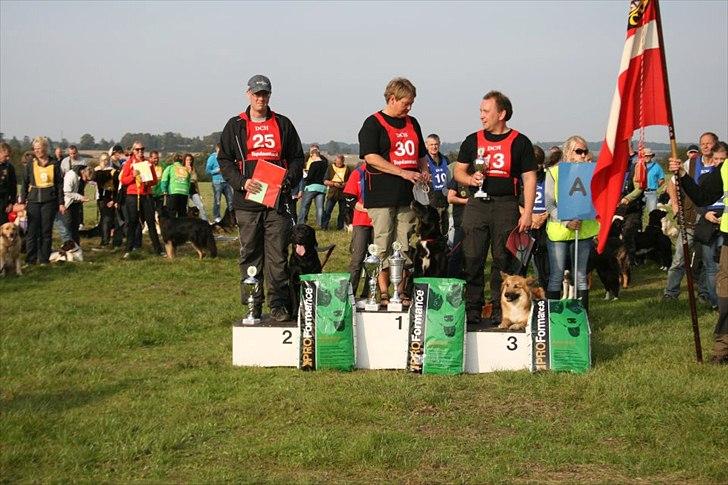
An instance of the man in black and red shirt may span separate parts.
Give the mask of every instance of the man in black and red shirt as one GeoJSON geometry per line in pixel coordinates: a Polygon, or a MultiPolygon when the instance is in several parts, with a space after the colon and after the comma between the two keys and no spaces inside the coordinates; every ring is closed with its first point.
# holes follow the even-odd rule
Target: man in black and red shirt
{"type": "Polygon", "coordinates": [[[420,126],[416,119],[408,115],[416,95],[416,89],[408,79],[396,78],[388,83],[384,93],[386,104],[385,108],[368,117],[359,132],[360,156],[366,163],[366,178],[367,194],[364,204],[373,224],[373,240],[381,252],[379,256],[383,258],[383,269],[379,277],[380,290],[383,296],[383,303],[387,303],[389,280],[388,262],[385,256],[391,253],[392,243],[396,240],[401,244],[407,267],[411,267],[412,261],[410,256],[409,239],[414,232],[415,216],[410,206],[413,199],[413,185],[418,182],[429,183],[430,179],[429,169],[425,158],[426,150],[420,126]]]}
{"type": "MultiPolygon", "coordinates": [[[[291,188],[297,186],[301,179],[304,156],[300,139],[294,126],[288,118],[273,111],[268,107],[272,89],[269,78],[256,74],[248,82],[246,93],[250,104],[244,112],[230,119],[225,126],[221,135],[218,159],[220,170],[225,180],[233,190],[233,204],[239,229],[241,285],[241,303],[247,304],[247,291],[242,282],[245,278],[248,267],[255,266],[260,279],[267,283],[268,301],[272,317],[279,322],[290,320],[290,291],[288,263],[288,244],[294,216],[290,212],[291,188]],[[288,169],[276,207],[272,208],[244,198],[246,193],[257,194],[264,188],[252,175],[259,158],[288,169]]],[[[254,295],[255,302],[254,315],[260,318],[264,296],[261,283],[254,295]]]]}
{"type": "Polygon", "coordinates": [[[480,117],[484,129],[470,135],[462,143],[454,171],[454,177],[457,182],[472,187],[464,215],[463,268],[467,285],[466,294],[468,323],[479,323],[484,300],[484,267],[488,249],[491,245],[492,264],[490,277],[491,295],[493,306],[492,324],[500,324],[500,309],[501,271],[512,271],[512,257],[505,248],[507,236],[517,225],[521,232],[530,228],[536,190],[536,164],[532,143],[526,136],[506,126],[513,112],[510,100],[499,91],[490,91],[484,97],[480,106],[480,117]],[[522,177],[524,197],[524,211],[519,215],[518,195],[519,188],[518,177],[522,177]],[[476,191],[480,185],[488,197],[476,197],[476,191]]]}

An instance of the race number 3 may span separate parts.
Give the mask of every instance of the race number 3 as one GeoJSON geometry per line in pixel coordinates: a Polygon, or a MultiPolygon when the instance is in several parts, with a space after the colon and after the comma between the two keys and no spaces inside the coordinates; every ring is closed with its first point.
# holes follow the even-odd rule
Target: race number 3
{"type": "Polygon", "coordinates": [[[415,151],[415,142],[411,140],[407,140],[403,142],[401,141],[397,141],[395,147],[395,152],[394,152],[396,156],[406,156],[404,155],[410,156],[414,155],[415,151]]]}
{"type": "Polygon", "coordinates": [[[275,148],[275,139],[273,134],[256,134],[252,136],[253,144],[253,148],[275,148]]]}
{"type": "Polygon", "coordinates": [[[492,155],[490,154],[485,157],[485,164],[491,169],[502,169],[505,165],[505,156],[501,153],[497,153],[492,155]]]}

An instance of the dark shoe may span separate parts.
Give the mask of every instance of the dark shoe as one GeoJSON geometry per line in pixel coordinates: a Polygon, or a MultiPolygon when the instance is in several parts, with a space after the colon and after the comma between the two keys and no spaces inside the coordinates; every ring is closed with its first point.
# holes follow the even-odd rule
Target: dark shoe
{"type": "Polygon", "coordinates": [[[561,296],[561,292],[559,291],[546,291],[546,298],[549,300],[559,300],[561,296]]]}
{"type": "Polygon", "coordinates": [[[482,324],[481,316],[479,312],[473,311],[474,312],[469,312],[468,311],[466,321],[467,319],[467,325],[470,326],[478,326],[482,324]]]}
{"type": "Polygon", "coordinates": [[[271,311],[271,317],[277,322],[284,322],[290,320],[290,313],[284,308],[280,307],[278,308],[273,308],[271,311]]]}
{"type": "Polygon", "coordinates": [[[662,301],[665,302],[677,301],[678,300],[678,296],[677,295],[663,294],[662,297],[662,301]]]}
{"type": "Polygon", "coordinates": [[[728,363],[728,354],[720,356],[720,355],[713,355],[709,362],[712,364],[717,365],[727,365],[728,363]]]}
{"type": "Polygon", "coordinates": [[[577,293],[577,299],[581,300],[582,305],[583,307],[587,312],[588,314],[589,308],[589,290],[578,290],[577,293]]]}

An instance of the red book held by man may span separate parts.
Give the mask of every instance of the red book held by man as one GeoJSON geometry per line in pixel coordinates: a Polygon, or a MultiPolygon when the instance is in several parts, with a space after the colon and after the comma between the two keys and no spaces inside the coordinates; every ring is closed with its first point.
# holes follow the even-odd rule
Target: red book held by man
{"type": "Polygon", "coordinates": [[[261,159],[258,159],[251,178],[257,180],[262,186],[262,190],[254,195],[246,191],[245,199],[253,201],[264,205],[270,208],[274,208],[277,204],[283,181],[287,172],[285,168],[276,165],[261,159]]]}

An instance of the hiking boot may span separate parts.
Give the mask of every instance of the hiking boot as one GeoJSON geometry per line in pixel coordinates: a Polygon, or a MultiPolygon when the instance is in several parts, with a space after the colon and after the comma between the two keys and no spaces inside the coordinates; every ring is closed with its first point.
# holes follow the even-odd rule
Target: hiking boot
{"type": "Polygon", "coordinates": [[[271,309],[271,317],[277,322],[284,322],[290,320],[290,314],[285,308],[279,307],[271,309]]]}
{"type": "Polygon", "coordinates": [[[678,296],[674,295],[664,294],[662,296],[662,301],[665,302],[672,301],[676,301],[678,300],[678,296]]]}

